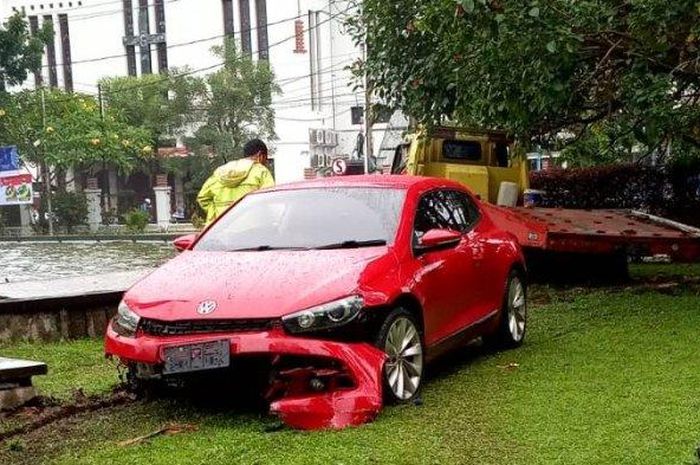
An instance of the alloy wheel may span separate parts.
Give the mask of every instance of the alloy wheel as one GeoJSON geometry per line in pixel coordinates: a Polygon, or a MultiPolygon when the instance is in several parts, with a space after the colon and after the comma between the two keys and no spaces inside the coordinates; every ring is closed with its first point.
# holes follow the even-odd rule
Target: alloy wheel
{"type": "Polygon", "coordinates": [[[525,290],[521,280],[516,275],[510,282],[507,305],[508,305],[508,328],[514,342],[520,342],[524,337],[526,322],[527,310],[525,290]]]}
{"type": "Polygon", "coordinates": [[[385,374],[388,385],[397,399],[402,400],[408,400],[416,393],[420,385],[423,368],[423,352],[420,334],[412,321],[404,317],[398,317],[391,325],[388,331],[384,349],[389,358],[385,366],[385,374]]]}

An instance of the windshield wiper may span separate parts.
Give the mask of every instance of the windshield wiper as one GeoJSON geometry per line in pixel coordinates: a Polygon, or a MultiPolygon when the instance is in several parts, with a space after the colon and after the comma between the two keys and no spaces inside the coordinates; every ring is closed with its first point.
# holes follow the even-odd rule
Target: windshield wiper
{"type": "Polygon", "coordinates": [[[328,244],[316,247],[313,248],[317,250],[330,249],[357,248],[364,247],[379,246],[386,245],[386,240],[380,239],[373,239],[371,240],[364,240],[360,241],[354,240],[349,240],[341,242],[328,244]]]}
{"type": "Polygon", "coordinates": [[[229,250],[229,252],[259,251],[282,250],[309,250],[309,247],[282,247],[266,245],[260,245],[258,246],[250,247],[234,249],[229,250]]]}

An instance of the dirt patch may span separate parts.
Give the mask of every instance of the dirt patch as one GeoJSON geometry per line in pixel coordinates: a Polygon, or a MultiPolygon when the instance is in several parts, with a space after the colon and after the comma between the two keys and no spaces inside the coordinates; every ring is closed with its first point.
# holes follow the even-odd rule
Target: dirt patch
{"type": "Polygon", "coordinates": [[[111,393],[105,396],[87,396],[80,390],[76,390],[71,401],[65,402],[59,401],[53,398],[40,396],[36,398],[29,404],[14,410],[0,414],[0,422],[8,425],[0,434],[0,445],[5,441],[25,435],[52,423],[75,415],[130,403],[136,400],[136,396],[120,387],[114,389],[111,393]]]}

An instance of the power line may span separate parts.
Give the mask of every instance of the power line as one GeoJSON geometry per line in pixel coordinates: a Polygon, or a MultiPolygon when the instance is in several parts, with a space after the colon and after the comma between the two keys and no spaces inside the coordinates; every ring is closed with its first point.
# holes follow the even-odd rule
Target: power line
{"type": "MultiPolygon", "coordinates": [[[[291,118],[283,117],[275,115],[275,119],[283,121],[294,122],[312,122],[332,118],[334,115],[326,116],[321,116],[313,118],[291,118]]],[[[342,111],[335,114],[336,117],[350,112],[351,108],[342,111]]]]}
{"type": "MultiPolygon", "coordinates": [[[[124,12],[123,7],[118,9],[115,9],[103,11],[99,11],[83,14],[71,15],[69,19],[76,22],[106,16],[110,16],[124,12]]],[[[120,3],[123,3],[122,0],[117,0],[93,5],[97,6],[120,3]]],[[[163,0],[162,4],[174,3],[182,0],[163,0]]],[[[72,10],[70,9],[60,9],[60,8],[55,11],[59,14],[72,10]]],[[[148,3],[144,6],[148,8],[156,6],[155,0],[153,3],[148,3]]],[[[88,7],[84,5],[81,7],[74,7],[73,10],[88,7]]],[[[140,4],[136,7],[131,9],[141,9],[140,4]]]]}
{"type": "MultiPolygon", "coordinates": [[[[212,70],[213,69],[225,65],[225,61],[216,64],[196,69],[186,71],[173,77],[177,78],[212,70]]],[[[294,34],[271,44],[267,48],[268,50],[272,48],[283,44],[291,40],[296,38],[296,33],[294,34]]],[[[133,86],[120,89],[119,91],[131,90],[136,88],[150,86],[158,84],[160,82],[154,81],[153,82],[141,84],[137,84],[133,86]]],[[[317,27],[330,21],[339,15],[341,13],[338,13],[316,24],[317,27]]],[[[167,76],[159,81],[163,82],[170,77],[167,76]]],[[[308,32],[308,28],[303,31],[308,32]]]]}
{"type": "MultiPolygon", "coordinates": [[[[203,72],[210,71],[221,66],[225,65],[225,61],[204,67],[191,70],[188,70],[176,75],[167,74],[157,80],[146,83],[140,83],[114,90],[111,91],[112,94],[143,88],[154,86],[173,78],[177,79],[178,78],[192,75],[203,72]]],[[[268,50],[274,47],[279,46],[291,40],[296,38],[296,34],[289,36],[271,44],[267,48],[268,50]]],[[[330,16],[326,19],[316,24],[314,27],[318,27],[331,21],[340,15],[340,14],[348,11],[350,7],[349,5],[344,12],[339,12],[330,16]]],[[[68,101],[72,98],[65,98],[56,100],[49,103],[60,103],[64,101],[68,101]]],[[[303,31],[307,32],[311,29],[308,28],[303,31]]]]}
{"type": "MultiPolygon", "coordinates": [[[[217,35],[174,44],[166,45],[166,49],[171,49],[219,39],[233,36],[240,35],[244,32],[255,31],[263,26],[257,26],[255,27],[245,29],[245,31],[241,30],[226,34],[221,34],[217,35]]],[[[71,65],[97,62],[112,59],[128,57],[126,53],[121,53],[112,55],[80,60],[71,61],[71,65]]],[[[273,26],[297,19],[301,16],[297,15],[297,16],[287,18],[270,23],[265,24],[264,27],[273,26]]],[[[63,63],[59,63],[54,66],[59,67],[63,66],[63,63]]],[[[47,65],[42,65],[42,68],[48,68],[51,66],[47,65]]],[[[173,1],[180,1],[178,0],[170,0],[173,1]]]]}

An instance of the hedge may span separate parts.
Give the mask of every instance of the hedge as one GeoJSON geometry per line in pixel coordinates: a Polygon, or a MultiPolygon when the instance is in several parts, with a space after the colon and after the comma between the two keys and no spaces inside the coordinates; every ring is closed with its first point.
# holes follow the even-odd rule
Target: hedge
{"type": "Polygon", "coordinates": [[[609,165],[586,168],[566,169],[559,169],[531,172],[530,177],[531,188],[546,191],[544,205],[550,207],[585,209],[613,208],[636,209],[665,216],[696,225],[700,223],[700,163],[660,167],[631,164],[609,165]]]}

